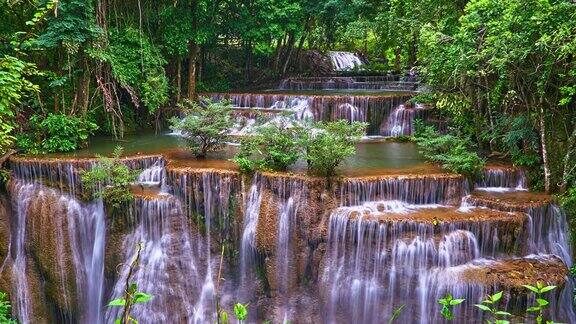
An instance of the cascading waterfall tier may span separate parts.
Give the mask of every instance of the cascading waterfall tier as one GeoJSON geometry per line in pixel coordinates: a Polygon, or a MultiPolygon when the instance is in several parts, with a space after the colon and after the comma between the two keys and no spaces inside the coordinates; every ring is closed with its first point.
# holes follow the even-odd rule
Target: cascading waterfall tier
{"type": "Polygon", "coordinates": [[[383,90],[406,91],[411,91],[415,90],[418,84],[415,79],[407,77],[401,77],[397,75],[386,75],[384,76],[366,76],[344,77],[295,77],[282,80],[279,86],[279,90],[341,90],[348,89],[371,90],[383,90]]]}
{"type": "Polygon", "coordinates": [[[215,101],[226,99],[231,100],[232,104],[243,109],[250,108],[256,111],[263,111],[268,114],[285,111],[292,112],[296,120],[312,119],[316,121],[328,121],[343,120],[369,122],[368,135],[381,135],[381,126],[387,119],[393,109],[408,100],[411,96],[405,95],[371,96],[317,95],[268,94],[232,93],[208,93],[203,95],[215,101]]]}
{"type": "Polygon", "coordinates": [[[382,125],[380,133],[385,136],[397,137],[400,136],[409,136],[413,134],[414,130],[414,121],[417,119],[425,119],[430,110],[425,106],[417,105],[414,107],[408,107],[404,105],[400,105],[391,112],[387,119],[382,125]]]}
{"type": "Polygon", "coordinates": [[[557,205],[553,203],[550,197],[522,192],[498,193],[492,193],[480,191],[474,191],[471,195],[464,198],[464,202],[469,205],[485,207],[503,211],[524,212],[529,216],[528,221],[528,233],[525,253],[530,254],[552,254],[560,257],[567,266],[572,266],[572,251],[568,237],[568,224],[565,212],[557,205]]]}
{"type": "Polygon", "coordinates": [[[497,192],[516,191],[527,191],[527,179],[524,169],[498,166],[490,166],[483,169],[482,174],[478,181],[476,183],[476,190],[497,192]]]}
{"type": "MultiPolygon", "coordinates": [[[[198,298],[204,284],[206,270],[204,264],[209,258],[204,241],[197,231],[190,228],[187,215],[178,199],[170,194],[162,194],[155,196],[137,197],[126,222],[121,222],[112,226],[111,230],[112,242],[119,242],[117,246],[107,248],[120,255],[121,267],[110,263],[109,267],[117,271],[112,273],[116,276],[111,298],[121,298],[124,294],[126,281],[129,271],[129,266],[136,255],[139,243],[141,244],[140,265],[135,269],[131,282],[135,282],[139,290],[152,295],[153,299],[144,306],[136,306],[132,311],[132,316],[145,323],[171,323],[200,322],[192,319],[204,317],[207,310],[195,307],[195,302],[198,298]]],[[[121,308],[108,308],[105,316],[108,324],[121,316],[121,308]]]]}
{"type": "MultiPolygon", "coordinates": [[[[523,213],[500,212],[483,208],[460,208],[435,205],[413,205],[398,201],[368,202],[358,206],[340,207],[333,211],[330,217],[322,281],[325,319],[331,323],[343,323],[358,319],[363,323],[380,323],[398,307],[404,304],[415,311],[401,313],[399,320],[405,322],[433,323],[439,321],[439,307],[436,301],[449,291],[458,298],[478,301],[494,287],[505,286],[495,277],[490,277],[492,281],[478,281],[467,276],[474,268],[483,269],[489,266],[499,268],[504,261],[489,261],[521,251],[520,247],[525,238],[533,235],[530,231],[529,216],[523,213]]],[[[554,300],[554,309],[559,310],[559,318],[571,318],[570,305],[565,303],[565,289],[554,300]]],[[[482,315],[470,304],[462,307],[456,315],[464,318],[471,314],[481,323],[482,315]]],[[[555,282],[564,283],[564,277],[560,275],[555,282]]],[[[565,265],[560,261],[561,268],[565,276],[565,265]]]]}
{"type": "Polygon", "coordinates": [[[104,208],[102,202],[84,203],[74,197],[38,183],[19,180],[13,180],[10,185],[10,190],[16,209],[12,236],[14,240],[13,248],[12,279],[15,283],[13,296],[15,300],[17,317],[23,322],[35,322],[42,318],[46,319],[50,314],[33,300],[32,296],[43,296],[40,300],[50,300],[57,310],[54,320],[62,322],[71,322],[102,323],[102,314],[104,287],[103,273],[105,236],[106,230],[105,225],[104,208]],[[43,285],[39,286],[36,278],[40,273],[43,278],[43,285]]]}
{"type": "MultiPolygon", "coordinates": [[[[81,170],[89,170],[99,161],[95,158],[64,159],[58,158],[39,158],[17,157],[12,156],[9,161],[10,163],[10,168],[15,177],[24,181],[42,183],[68,191],[73,195],[78,194],[82,190],[81,175],[81,170]]],[[[145,169],[149,168],[163,159],[161,155],[143,155],[141,156],[133,156],[121,158],[122,162],[132,169],[145,169]]]]}
{"type": "MultiPolygon", "coordinates": [[[[15,312],[21,322],[110,323],[119,316],[119,309],[103,307],[106,301],[122,296],[127,275],[127,266],[134,258],[138,243],[142,242],[141,262],[132,279],[142,291],[153,295],[154,299],[133,309],[133,316],[142,322],[173,322],[204,323],[214,321],[216,301],[229,312],[235,302],[250,303],[250,322],[273,318],[275,322],[295,322],[346,323],[353,320],[371,323],[386,321],[396,306],[407,305],[398,320],[404,322],[433,323],[441,321],[437,299],[448,293],[468,301],[455,309],[456,319],[481,322],[483,315],[472,305],[497,289],[505,292],[502,307],[521,315],[533,301],[520,286],[540,280],[560,287],[548,296],[551,302],[549,318],[566,322],[576,321],[570,302],[572,283],[565,279],[572,254],[568,242],[566,216],[549,197],[521,191],[494,192],[478,190],[469,192],[466,180],[458,175],[437,173],[422,175],[387,175],[327,180],[299,174],[258,173],[251,177],[233,171],[210,168],[189,168],[159,156],[125,158],[136,168],[143,168],[134,189],[136,198],[124,215],[106,215],[101,201],[85,202],[73,195],[81,191],[80,169],[91,166],[93,159],[51,161],[19,166],[19,158],[13,158],[14,178],[9,187],[14,212],[9,216],[10,252],[0,268],[3,280],[11,283],[11,297],[15,312]],[[222,272],[219,266],[222,245],[226,247],[222,272]],[[218,282],[219,272],[225,280],[218,282]]],[[[503,172],[489,177],[484,186],[518,187],[519,176],[503,172]]]]}
{"type": "Polygon", "coordinates": [[[365,202],[387,200],[398,200],[414,204],[435,204],[452,205],[459,204],[462,196],[466,189],[466,183],[464,178],[458,175],[444,174],[432,175],[422,176],[392,176],[382,177],[348,178],[343,181],[340,188],[340,200],[341,204],[347,206],[360,205],[365,202]]]}

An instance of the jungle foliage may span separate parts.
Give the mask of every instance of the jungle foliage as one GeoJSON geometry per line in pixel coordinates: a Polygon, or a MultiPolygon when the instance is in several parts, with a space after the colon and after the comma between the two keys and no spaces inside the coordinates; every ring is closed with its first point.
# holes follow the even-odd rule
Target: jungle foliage
{"type": "Polygon", "coordinates": [[[181,133],[186,139],[188,146],[196,157],[205,157],[210,152],[218,150],[223,147],[228,136],[228,131],[233,123],[231,116],[232,110],[232,105],[227,101],[213,102],[207,98],[202,98],[203,106],[197,103],[186,99],[180,106],[181,110],[185,114],[184,118],[173,117],[170,121],[173,130],[181,133]]]}
{"type": "Polygon", "coordinates": [[[111,209],[112,213],[122,210],[126,204],[134,199],[134,195],[131,189],[131,185],[135,182],[140,170],[132,170],[124,163],[122,163],[121,158],[124,149],[118,145],[114,151],[111,157],[98,156],[98,161],[92,168],[81,173],[82,181],[86,189],[91,191],[93,198],[102,198],[107,207],[111,209]]]}

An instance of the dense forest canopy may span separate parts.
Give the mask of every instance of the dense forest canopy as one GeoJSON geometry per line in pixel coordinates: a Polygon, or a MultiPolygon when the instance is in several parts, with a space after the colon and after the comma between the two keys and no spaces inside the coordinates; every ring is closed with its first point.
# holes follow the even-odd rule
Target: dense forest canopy
{"type": "Polygon", "coordinates": [[[533,184],[548,190],[566,190],[574,183],[576,132],[574,111],[576,91],[576,4],[567,0],[378,1],[364,0],[343,0],[155,1],[75,0],[19,1],[11,0],[2,2],[0,13],[0,98],[0,147],[3,153],[15,145],[30,152],[63,151],[75,149],[83,145],[90,134],[109,134],[119,138],[135,131],[166,128],[166,120],[177,113],[177,103],[184,99],[195,99],[198,92],[243,89],[269,84],[287,76],[311,74],[300,63],[306,51],[344,50],[358,52],[368,59],[367,71],[418,71],[420,78],[432,90],[427,96],[450,122],[453,131],[477,144],[477,150],[510,158],[515,164],[531,168],[533,184]]]}

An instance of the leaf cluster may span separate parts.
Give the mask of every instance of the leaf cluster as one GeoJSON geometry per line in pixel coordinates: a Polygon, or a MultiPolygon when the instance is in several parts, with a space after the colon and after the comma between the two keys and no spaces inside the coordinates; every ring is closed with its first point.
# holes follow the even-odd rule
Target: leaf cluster
{"type": "Polygon", "coordinates": [[[27,133],[22,133],[17,136],[19,148],[31,153],[40,153],[67,152],[79,149],[87,146],[89,136],[93,135],[98,128],[98,125],[91,121],[83,118],[61,114],[48,113],[47,116],[35,115],[30,118],[30,122],[31,130],[27,133]]]}
{"type": "Polygon", "coordinates": [[[442,167],[452,172],[463,174],[469,177],[474,177],[478,175],[486,163],[477,153],[472,150],[473,145],[467,139],[450,134],[439,134],[433,125],[425,125],[420,121],[415,121],[415,127],[414,140],[418,146],[420,152],[427,159],[442,165],[442,167]]]}
{"type": "Polygon", "coordinates": [[[466,300],[464,299],[455,299],[451,294],[447,294],[445,297],[438,299],[438,304],[442,305],[441,314],[446,320],[453,320],[454,316],[452,310],[453,307],[460,304],[466,300]]]}
{"type": "Polygon", "coordinates": [[[300,158],[306,161],[311,172],[326,177],[335,176],[337,167],[347,158],[355,154],[355,145],[361,136],[365,134],[366,124],[358,122],[349,123],[343,120],[333,122],[320,122],[304,125],[296,125],[289,123],[272,123],[257,127],[254,133],[241,140],[240,150],[233,160],[239,165],[241,170],[245,172],[250,172],[257,170],[283,171],[293,164],[300,158]]]}
{"type": "Polygon", "coordinates": [[[205,157],[207,153],[221,149],[224,145],[228,137],[227,133],[233,123],[231,118],[232,108],[231,103],[226,101],[218,102],[214,102],[204,97],[202,106],[198,103],[186,100],[179,107],[185,112],[185,117],[181,119],[175,117],[170,120],[172,129],[181,133],[186,139],[189,149],[198,157],[205,157]]]}
{"type": "Polygon", "coordinates": [[[501,319],[499,317],[510,316],[512,315],[508,312],[499,310],[496,305],[501,299],[503,294],[502,290],[492,295],[489,295],[487,299],[481,301],[481,304],[475,304],[475,306],[482,310],[491,314],[493,318],[493,322],[488,323],[501,324],[508,324],[510,321],[501,319]]]}
{"type": "Polygon", "coordinates": [[[18,322],[17,321],[11,318],[11,305],[8,299],[8,295],[4,292],[0,292],[0,323],[5,324],[15,324],[18,322]]]}
{"type": "Polygon", "coordinates": [[[112,157],[107,157],[99,156],[98,161],[90,170],[86,170],[81,173],[82,181],[86,189],[91,190],[94,198],[101,198],[114,210],[119,210],[128,202],[134,199],[130,186],[136,179],[140,170],[132,170],[120,160],[123,150],[119,145],[115,150],[112,157]]]}

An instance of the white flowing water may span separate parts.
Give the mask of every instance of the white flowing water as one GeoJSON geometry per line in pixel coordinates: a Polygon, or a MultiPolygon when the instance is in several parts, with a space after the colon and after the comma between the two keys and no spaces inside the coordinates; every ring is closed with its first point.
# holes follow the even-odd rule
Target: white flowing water
{"type": "Polygon", "coordinates": [[[253,270],[255,264],[256,250],[256,229],[260,212],[262,184],[260,175],[256,174],[251,185],[248,197],[244,204],[245,208],[242,233],[240,247],[240,297],[243,301],[250,298],[255,281],[253,270]]]}
{"type": "MultiPolygon", "coordinates": [[[[132,316],[143,323],[190,323],[196,316],[197,311],[194,304],[203,283],[203,278],[197,263],[200,257],[195,252],[198,245],[202,246],[202,242],[189,234],[186,214],[177,198],[171,195],[162,195],[155,199],[137,199],[131,215],[136,221],[135,227],[128,231],[121,243],[121,248],[124,253],[123,263],[119,267],[118,277],[114,286],[111,298],[121,298],[124,294],[127,276],[130,270],[129,266],[136,256],[138,245],[142,244],[139,266],[134,269],[134,273],[130,282],[136,283],[139,291],[152,295],[152,300],[144,305],[135,305],[132,311],[132,316]]],[[[106,323],[112,323],[121,316],[121,308],[109,307],[106,311],[106,323]]]]}
{"type": "MultiPolygon", "coordinates": [[[[483,233],[484,229],[476,230],[471,226],[460,229],[442,228],[437,235],[432,225],[413,223],[409,221],[380,224],[376,221],[363,218],[364,213],[358,214],[359,207],[342,207],[333,212],[330,219],[326,260],[321,279],[325,301],[326,318],[328,323],[339,322],[337,318],[358,321],[362,323],[381,323],[401,303],[418,298],[415,293],[427,289],[421,279],[433,268],[460,265],[480,257],[481,247],[476,234],[466,229],[474,230],[479,234],[483,233]],[[351,215],[360,215],[353,219],[351,215]]],[[[403,321],[426,323],[411,311],[401,317],[403,321]]],[[[383,205],[395,212],[406,212],[407,208],[396,202],[383,205]]],[[[420,305],[421,309],[428,309],[431,305],[420,305]]],[[[407,220],[411,216],[407,212],[407,220]]]]}
{"type": "Polygon", "coordinates": [[[490,192],[528,191],[526,175],[523,169],[499,168],[494,168],[488,167],[483,170],[481,178],[477,181],[475,190],[478,190],[490,192]]]}
{"type": "Polygon", "coordinates": [[[87,205],[81,205],[75,198],[67,197],[62,197],[60,202],[67,206],[68,233],[76,272],[76,283],[78,296],[82,296],[83,313],[81,317],[83,322],[90,323],[102,323],[103,298],[104,286],[104,256],[106,229],[104,209],[103,204],[101,200],[87,205]]]}
{"type": "Polygon", "coordinates": [[[277,265],[277,272],[278,292],[280,296],[279,306],[279,310],[284,323],[291,321],[293,316],[289,303],[290,285],[293,277],[290,270],[290,266],[294,258],[292,255],[292,233],[293,233],[297,215],[302,201],[302,197],[305,197],[307,189],[302,181],[290,179],[280,179],[277,183],[279,189],[278,195],[281,200],[278,209],[279,218],[278,221],[278,239],[276,249],[277,265]]]}
{"type": "Polygon", "coordinates": [[[328,53],[335,71],[348,71],[360,67],[364,64],[358,55],[354,53],[348,52],[336,51],[332,51],[328,53]]]}
{"type": "Polygon", "coordinates": [[[25,323],[29,323],[32,316],[30,293],[27,280],[25,244],[26,240],[26,220],[28,207],[36,192],[36,185],[29,183],[18,183],[14,185],[16,190],[13,194],[14,204],[16,207],[16,221],[14,222],[13,237],[14,261],[12,269],[13,292],[14,308],[16,315],[20,322],[25,323]]]}

